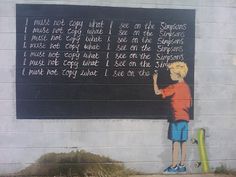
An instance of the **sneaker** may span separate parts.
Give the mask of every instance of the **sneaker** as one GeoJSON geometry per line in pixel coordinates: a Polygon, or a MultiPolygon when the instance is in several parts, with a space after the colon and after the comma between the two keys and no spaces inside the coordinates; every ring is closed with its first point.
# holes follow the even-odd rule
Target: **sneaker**
{"type": "Polygon", "coordinates": [[[186,174],[186,166],[184,165],[180,165],[179,163],[178,167],[178,171],[177,169],[178,173],[184,174],[185,172],[186,174]]]}
{"type": "Polygon", "coordinates": [[[177,174],[178,172],[178,166],[173,167],[171,166],[170,166],[164,170],[163,174],[177,174]]]}

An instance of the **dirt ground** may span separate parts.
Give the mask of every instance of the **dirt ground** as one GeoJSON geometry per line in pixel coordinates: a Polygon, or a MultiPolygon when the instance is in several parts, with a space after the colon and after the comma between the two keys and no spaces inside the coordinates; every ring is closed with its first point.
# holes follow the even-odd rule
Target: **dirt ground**
{"type": "MultiPolygon", "coordinates": [[[[229,174],[231,175],[223,174],[182,174],[170,175],[157,174],[153,175],[133,175],[129,177],[236,177],[236,173],[235,175],[229,174]]],[[[9,175],[11,176],[7,175],[6,176],[4,175],[0,175],[0,177],[22,177],[20,176],[13,176],[9,175]]],[[[26,177],[28,176],[23,176],[26,177]]],[[[32,177],[31,175],[30,177],[32,177]]],[[[34,177],[36,177],[35,175],[34,177]]],[[[42,177],[41,175],[40,177],[42,177]]]]}
{"type": "Polygon", "coordinates": [[[157,175],[139,175],[129,176],[132,177],[236,177],[236,175],[232,175],[220,174],[181,174],[177,175],[179,174],[173,175],[163,175],[159,174],[157,175]]]}

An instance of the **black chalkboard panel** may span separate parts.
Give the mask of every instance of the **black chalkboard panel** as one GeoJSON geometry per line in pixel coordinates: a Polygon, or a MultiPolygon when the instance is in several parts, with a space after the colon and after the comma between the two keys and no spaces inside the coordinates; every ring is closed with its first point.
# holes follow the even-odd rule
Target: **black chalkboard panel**
{"type": "MultiPolygon", "coordinates": [[[[154,94],[152,83],[152,76],[155,71],[159,73],[158,83],[162,88],[172,83],[166,65],[174,61],[183,61],[187,63],[189,70],[186,80],[190,87],[193,96],[194,80],[194,55],[195,33],[195,10],[177,9],[158,9],[103,7],[67,5],[48,5],[26,4],[16,4],[16,103],[18,119],[73,119],[96,118],[119,118],[166,119],[171,116],[170,100],[159,97],[154,94]]],[[[193,119],[193,112],[191,108],[191,119],[193,119]]]]}

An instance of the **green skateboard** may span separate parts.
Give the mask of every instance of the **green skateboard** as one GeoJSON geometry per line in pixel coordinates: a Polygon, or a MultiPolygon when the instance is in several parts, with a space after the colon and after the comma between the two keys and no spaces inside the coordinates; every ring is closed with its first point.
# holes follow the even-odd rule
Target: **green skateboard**
{"type": "Polygon", "coordinates": [[[200,161],[198,161],[194,163],[194,167],[197,168],[202,167],[202,172],[204,173],[208,173],[209,171],[209,163],[207,155],[207,153],[205,145],[205,129],[201,128],[197,130],[197,140],[196,138],[192,138],[191,140],[192,144],[196,144],[198,145],[198,149],[200,161]]]}

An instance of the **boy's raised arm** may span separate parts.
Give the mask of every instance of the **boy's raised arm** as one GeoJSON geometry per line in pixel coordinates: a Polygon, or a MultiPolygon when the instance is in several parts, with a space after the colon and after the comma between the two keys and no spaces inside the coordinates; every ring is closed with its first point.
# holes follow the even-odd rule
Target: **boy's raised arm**
{"type": "Polygon", "coordinates": [[[160,91],[158,86],[157,83],[158,74],[156,72],[153,76],[153,85],[155,94],[158,95],[162,94],[161,91],[160,91]]]}

